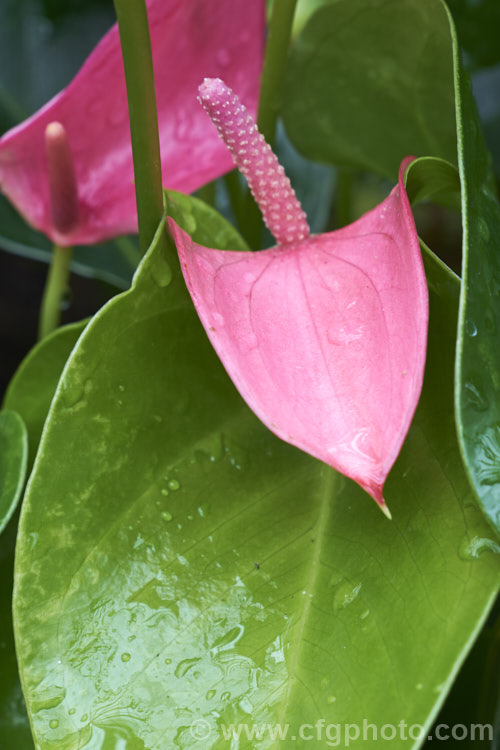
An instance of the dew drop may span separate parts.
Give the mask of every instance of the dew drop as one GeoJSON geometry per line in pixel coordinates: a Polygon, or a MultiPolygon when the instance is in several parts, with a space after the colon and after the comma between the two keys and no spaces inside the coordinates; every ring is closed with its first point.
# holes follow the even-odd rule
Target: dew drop
{"type": "Polygon", "coordinates": [[[66,691],[64,687],[54,686],[43,691],[35,693],[33,697],[32,709],[35,713],[42,710],[45,710],[57,707],[64,699],[66,695],[66,691]]]}
{"type": "Polygon", "coordinates": [[[496,554],[500,554],[500,545],[492,539],[476,536],[469,538],[467,535],[462,541],[459,548],[459,557],[466,561],[470,561],[478,559],[484,554],[488,552],[496,554]]]}
{"type": "Polygon", "coordinates": [[[216,690],[215,689],[211,689],[209,690],[208,690],[205,697],[206,697],[206,700],[212,700],[216,694],[216,690]]]}
{"type": "Polygon", "coordinates": [[[161,517],[167,522],[168,522],[172,521],[173,517],[171,513],[168,511],[164,511],[161,513],[161,517]]]}
{"type": "Polygon", "coordinates": [[[166,497],[169,493],[168,489],[164,488],[161,490],[161,494],[166,497]]]}
{"type": "Polygon", "coordinates": [[[162,257],[158,256],[152,269],[151,272],[154,282],[161,288],[167,287],[170,283],[172,278],[172,272],[170,267],[166,260],[162,257]]]}
{"type": "Polygon", "coordinates": [[[333,608],[337,611],[344,609],[356,599],[361,589],[362,584],[353,585],[347,581],[339,583],[335,591],[333,602],[333,608]]]}
{"type": "Polygon", "coordinates": [[[478,232],[480,237],[484,242],[488,242],[490,238],[490,231],[487,223],[484,218],[480,218],[478,222],[478,232]]]}
{"type": "Polygon", "coordinates": [[[76,712],[76,708],[73,707],[69,709],[68,714],[70,715],[74,715],[76,712]]]}
{"type": "Polygon", "coordinates": [[[198,513],[200,517],[205,518],[208,514],[210,510],[210,504],[205,502],[198,507],[198,513]]]}
{"type": "Polygon", "coordinates": [[[222,693],[221,697],[221,701],[224,702],[225,702],[229,701],[231,697],[231,693],[229,691],[225,691],[227,692],[222,693]]]}
{"type": "Polygon", "coordinates": [[[474,338],[477,334],[477,328],[475,324],[472,320],[468,319],[467,319],[465,323],[465,330],[468,335],[474,338]]]}
{"type": "Polygon", "coordinates": [[[131,657],[130,653],[126,652],[125,652],[121,654],[121,660],[122,662],[126,662],[130,661],[131,657]]]}
{"type": "Polygon", "coordinates": [[[231,57],[227,49],[223,48],[218,51],[216,55],[216,59],[218,64],[224,67],[228,66],[231,60],[231,57]]]}
{"type": "Polygon", "coordinates": [[[82,722],[86,722],[88,719],[88,714],[84,713],[86,714],[83,714],[80,720],[82,722]]]}
{"type": "Polygon", "coordinates": [[[185,659],[179,662],[176,667],[174,671],[175,676],[178,678],[184,677],[190,669],[192,669],[197,663],[201,661],[201,657],[195,657],[190,659],[185,659]]]}
{"type": "Polygon", "coordinates": [[[170,665],[172,663],[172,659],[167,657],[167,658],[164,659],[164,663],[167,665],[170,665]]]}
{"type": "Polygon", "coordinates": [[[76,405],[80,401],[84,394],[83,384],[79,383],[74,383],[72,384],[67,384],[63,389],[63,399],[66,407],[70,408],[76,405]]]}
{"type": "Polygon", "coordinates": [[[117,128],[122,125],[126,118],[126,109],[120,106],[118,106],[112,110],[107,119],[108,123],[111,128],[117,128]]]}
{"type": "Polygon", "coordinates": [[[475,409],[478,411],[484,411],[488,409],[489,405],[488,401],[481,390],[471,382],[466,382],[464,388],[465,392],[468,403],[475,409]]]}
{"type": "Polygon", "coordinates": [[[118,390],[121,392],[124,392],[125,390],[125,386],[121,384],[118,386],[118,390]]]}
{"type": "Polygon", "coordinates": [[[328,704],[332,704],[336,702],[336,696],[332,695],[329,695],[327,700],[328,704]]]}
{"type": "Polygon", "coordinates": [[[180,484],[177,480],[173,479],[168,481],[168,488],[171,490],[175,491],[179,489],[180,488],[180,484]]]}
{"type": "Polygon", "coordinates": [[[223,327],[224,325],[224,318],[220,313],[216,312],[214,312],[213,317],[213,321],[215,326],[223,327]]]}
{"type": "Polygon", "coordinates": [[[57,729],[59,726],[59,721],[56,719],[52,719],[49,723],[50,728],[55,729],[57,729]]]}

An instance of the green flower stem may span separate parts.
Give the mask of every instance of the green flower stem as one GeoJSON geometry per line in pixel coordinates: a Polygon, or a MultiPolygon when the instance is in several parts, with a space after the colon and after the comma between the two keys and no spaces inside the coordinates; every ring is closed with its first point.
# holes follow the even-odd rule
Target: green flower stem
{"type": "Polygon", "coordinates": [[[158,122],[152,58],[148,19],[144,0],[114,0],[120,35],[125,72],[131,131],[139,231],[139,242],[142,254],[146,252],[153,239],[164,212],[158,122]]]}
{"type": "Polygon", "coordinates": [[[61,318],[61,309],[63,300],[68,288],[68,283],[73,250],[71,247],[63,247],[54,245],[51,261],[41,304],[39,322],[39,340],[45,337],[59,326],[61,318]]]}
{"type": "Polygon", "coordinates": [[[294,16],[297,0],[274,0],[269,26],[261,84],[257,122],[259,129],[269,144],[273,145],[278,114],[281,104],[281,95],[285,73],[294,16]]]}
{"type": "MultiPolygon", "coordinates": [[[[261,80],[261,88],[258,109],[257,124],[260,131],[271,146],[273,145],[278,115],[281,105],[281,95],[285,73],[292,30],[293,21],[297,0],[274,0],[269,25],[263,69],[261,80]]],[[[244,226],[240,226],[243,235],[252,249],[260,249],[262,239],[263,223],[261,215],[249,191],[245,198],[244,207],[245,220],[244,226]]]]}

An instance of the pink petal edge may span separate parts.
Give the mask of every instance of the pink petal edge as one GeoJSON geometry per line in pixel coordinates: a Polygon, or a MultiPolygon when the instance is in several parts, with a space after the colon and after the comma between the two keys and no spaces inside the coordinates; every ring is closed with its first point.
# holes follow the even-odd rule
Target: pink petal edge
{"type": "MultiPolygon", "coordinates": [[[[132,158],[124,77],[118,31],[115,25],[98,44],[72,82],[34,115],[5,134],[0,140],[0,188],[28,222],[59,244],[89,244],[137,230],[132,158]],[[61,236],[52,224],[44,137],[46,125],[54,121],[61,122],[68,134],[76,173],[79,202],[79,224],[70,234],[61,236]]],[[[147,0],[155,71],[164,185],[188,193],[232,168],[232,160],[197,101],[198,84],[204,75],[224,75],[252,111],[256,110],[264,42],[265,0],[158,0],[147,0]]]]}
{"type": "Polygon", "coordinates": [[[407,157],[401,164],[398,184],[381,204],[349,226],[331,233],[309,237],[302,242],[253,253],[214,250],[197,245],[171,218],[167,223],[175,241],[186,284],[210,341],[244,400],[269,429],[281,438],[321,460],[357,482],[386,510],[382,488],[404,442],[421,393],[425,361],[428,314],[427,287],[416,229],[403,180],[405,169],[414,157],[407,157]]]}

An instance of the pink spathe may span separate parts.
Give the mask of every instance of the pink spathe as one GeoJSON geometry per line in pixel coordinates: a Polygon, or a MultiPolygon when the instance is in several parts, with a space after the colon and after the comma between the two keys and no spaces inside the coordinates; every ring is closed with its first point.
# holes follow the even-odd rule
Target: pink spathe
{"type": "MultiPolygon", "coordinates": [[[[125,83],[118,30],[115,25],[96,47],[72,82],[37,113],[0,138],[0,188],[29,223],[60,244],[88,244],[137,230],[133,169],[125,83]],[[74,165],[78,198],[78,223],[70,232],[62,234],[53,226],[48,168],[44,142],[46,126],[55,121],[60,122],[66,131],[74,165]]],[[[189,193],[232,168],[232,160],[196,100],[199,82],[205,74],[224,75],[252,111],[256,109],[264,41],[265,1],[259,0],[147,0],[155,73],[164,186],[189,193]]]]}
{"type": "MultiPolygon", "coordinates": [[[[253,411],[277,436],[304,450],[356,481],[386,510],[382,487],[409,430],[421,390],[425,361],[428,314],[427,288],[416,229],[402,178],[411,157],[402,161],[398,184],[380,205],[343,229],[253,253],[213,250],[198,245],[169,218],[169,228],[175,240],[186,283],[205,330],[234,384],[253,411]]],[[[297,229],[302,232],[302,218],[297,214],[297,229]]]]}

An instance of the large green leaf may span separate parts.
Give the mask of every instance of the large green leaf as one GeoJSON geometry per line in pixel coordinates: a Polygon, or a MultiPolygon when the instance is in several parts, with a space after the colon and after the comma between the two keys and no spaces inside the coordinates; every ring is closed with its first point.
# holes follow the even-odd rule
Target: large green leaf
{"type": "Polygon", "coordinates": [[[408,155],[441,157],[456,164],[456,139],[454,110],[452,45],[446,11],[439,0],[336,0],[318,9],[294,44],[288,68],[285,90],[284,117],[287,131],[294,145],[309,158],[345,166],[354,166],[395,178],[401,159],[408,155]]]}
{"type": "Polygon", "coordinates": [[[462,279],[463,283],[460,310],[456,373],[456,400],[458,433],[468,472],[486,515],[493,527],[500,533],[500,350],[499,343],[500,321],[500,208],[491,166],[491,158],[485,146],[468,76],[461,66],[458,47],[450,17],[450,25],[454,40],[457,131],[459,148],[459,165],[462,187],[463,257],[462,279]]]}
{"type": "Polygon", "coordinates": [[[2,532],[13,514],[21,495],[26,477],[28,453],[28,437],[26,427],[20,415],[14,411],[4,410],[0,412],[0,533],[2,532]]]}
{"type": "MultiPolygon", "coordinates": [[[[42,341],[32,350],[21,364],[10,383],[4,402],[5,407],[16,410],[23,416],[29,438],[24,440],[26,447],[24,463],[26,469],[27,445],[29,441],[29,466],[33,463],[48,410],[65,363],[86,323],[78,323],[60,328],[42,341]]],[[[1,645],[0,668],[2,676],[0,688],[0,750],[11,750],[14,746],[20,750],[33,750],[33,744],[18,674],[14,643],[11,612],[12,580],[14,562],[15,530],[14,519],[2,539],[0,555],[0,641],[1,645]]],[[[13,412],[1,411],[0,416],[13,412]]]]}
{"type": "MultiPolygon", "coordinates": [[[[22,681],[37,742],[41,750],[204,748],[268,748],[277,746],[266,734],[262,742],[223,739],[223,723],[282,722],[297,736],[299,724],[355,722],[429,724],[490,608],[498,583],[498,550],[473,500],[462,468],[453,425],[453,362],[458,290],[456,282],[436,260],[427,259],[431,294],[431,323],[426,383],[414,425],[385,489],[395,522],[388,522],[365,493],[321,463],[277,439],[259,423],[239,397],[210,348],[174,262],[153,248],[141,265],[132,289],[108,303],[81,335],[58,386],[23,508],[16,561],[15,620],[22,681]]],[[[201,217],[194,201],[188,223],[197,241],[210,225],[206,206],[201,217]]],[[[220,246],[234,247],[235,240],[213,215],[211,222],[220,246]]],[[[294,743],[294,747],[326,747],[324,738],[294,743]]],[[[399,739],[392,746],[413,747],[418,741],[399,739]]]]}

